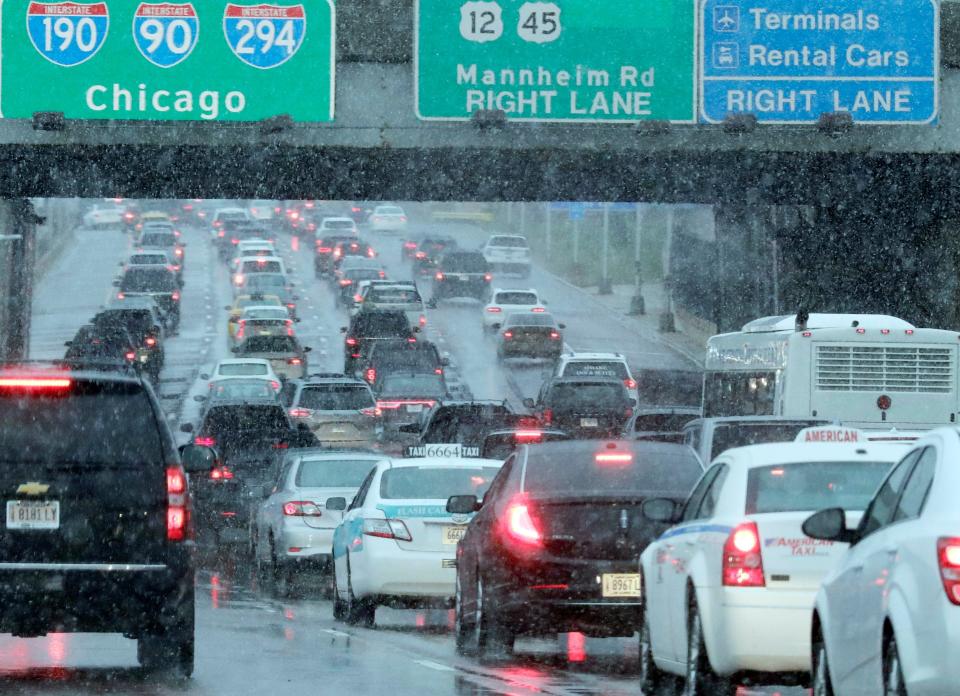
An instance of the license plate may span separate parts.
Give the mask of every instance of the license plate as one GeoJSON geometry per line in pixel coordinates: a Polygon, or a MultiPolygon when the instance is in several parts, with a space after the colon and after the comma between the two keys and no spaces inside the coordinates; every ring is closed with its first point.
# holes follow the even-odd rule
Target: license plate
{"type": "Polygon", "coordinates": [[[423,410],[423,404],[407,404],[406,409],[407,413],[421,413],[423,410]]]}
{"type": "Polygon", "coordinates": [[[599,423],[597,418],[581,418],[581,427],[598,427],[599,423]]]}
{"type": "Polygon", "coordinates": [[[640,597],[640,573],[635,574],[603,574],[602,579],[602,593],[603,597],[640,597]]]}
{"type": "Polygon", "coordinates": [[[13,500],[7,501],[6,512],[6,528],[11,529],[58,529],[60,525],[60,514],[59,501],[27,501],[13,500]]]}
{"type": "Polygon", "coordinates": [[[443,543],[446,545],[455,545],[464,537],[467,528],[465,524],[460,526],[446,526],[443,530],[443,543]]]}

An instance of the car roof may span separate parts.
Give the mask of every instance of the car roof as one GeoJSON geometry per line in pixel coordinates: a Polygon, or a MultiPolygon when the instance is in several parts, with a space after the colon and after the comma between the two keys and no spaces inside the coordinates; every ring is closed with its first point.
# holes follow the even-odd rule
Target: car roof
{"type": "Polygon", "coordinates": [[[526,237],[522,235],[508,234],[492,234],[488,241],[496,238],[500,238],[521,239],[526,241],[526,237]]]}
{"type": "Polygon", "coordinates": [[[532,288],[495,288],[491,291],[494,294],[505,292],[503,293],[512,292],[531,293],[537,295],[539,294],[537,290],[532,288]]]}
{"type": "Polygon", "coordinates": [[[229,358],[218,361],[217,366],[237,364],[249,364],[253,363],[260,364],[264,364],[270,366],[270,361],[262,358],[229,358]]]}
{"type": "Polygon", "coordinates": [[[249,305],[242,308],[242,312],[268,310],[278,312],[282,311],[289,316],[289,313],[284,305],[249,305]]]}
{"type": "Polygon", "coordinates": [[[568,440],[523,445],[532,454],[549,458],[565,455],[580,456],[588,456],[606,452],[629,451],[636,455],[644,453],[652,454],[663,453],[688,453],[691,457],[695,457],[695,453],[688,445],[677,443],[667,443],[651,441],[621,440],[581,440],[572,439],[568,440]]]}
{"type": "Polygon", "coordinates": [[[297,380],[300,386],[340,384],[354,386],[361,386],[369,388],[369,384],[365,381],[359,378],[342,375],[337,377],[331,376],[324,377],[316,376],[309,376],[301,380],[297,380]]]}
{"type": "Polygon", "coordinates": [[[852,443],[848,444],[826,443],[802,443],[789,442],[752,445],[729,449],[718,455],[715,459],[722,459],[732,467],[753,468],[781,464],[808,462],[853,461],[885,461],[893,463],[900,460],[909,450],[901,444],[883,443],[852,443]]]}
{"type": "Polygon", "coordinates": [[[321,224],[324,224],[328,222],[348,222],[355,225],[355,222],[352,218],[344,216],[324,216],[322,220],[321,224]]]}
{"type": "Polygon", "coordinates": [[[332,450],[322,449],[305,450],[301,453],[290,455],[289,458],[302,460],[306,459],[313,460],[338,460],[347,457],[358,459],[365,459],[375,462],[383,460],[388,458],[384,454],[371,451],[344,449],[336,449],[332,450]]]}
{"type": "Polygon", "coordinates": [[[274,397],[259,396],[255,397],[246,396],[241,398],[214,398],[210,400],[210,408],[206,410],[208,411],[214,407],[256,406],[275,406],[285,411],[282,404],[274,397]]]}

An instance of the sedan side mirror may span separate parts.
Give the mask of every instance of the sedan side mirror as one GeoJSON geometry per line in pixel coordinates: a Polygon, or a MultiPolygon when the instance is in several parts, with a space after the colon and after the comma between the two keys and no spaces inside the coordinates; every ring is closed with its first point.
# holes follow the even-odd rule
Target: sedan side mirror
{"type": "Polygon", "coordinates": [[[643,502],[641,509],[642,515],[648,520],[654,522],[668,523],[669,524],[679,521],[679,506],[675,501],[668,498],[651,498],[643,502]]]}
{"type": "Polygon", "coordinates": [[[498,331],[502,328],[502,324],[500,323],[495,323],[491,325],[493,330],[498,331]]]}
{"type": "Polygon", "coordinates": [[[347,503],[345,497],[331,497],[326,500],[325,507],[328,511],[345,511],[347,503]]]}
{"type": "Polygon", "coordinates": [[[312,347],[308,346],[303,347],[303,349],[304,353],[310,352],[313,350],[312,347]]]}
{"type": "Polygon", "coordinates": [[[446,505],[446,511],[452,514],[471,514],[480,510],[481,504],[475,495],[456,495],[448,498],[446,505]]]}
{"type": "Polygon", "coordinates": [[[848,529],[846,525],[846,516],[843,508],[828,508],[820,511],[807,518],[802,525],[802,530],[805,535],[814,539],[847,543],[855,543],[857,539],[855,530],[848,529]]]}
{"type": "Polygon", "coordinates": [[[73,340],[64,342],[64,346],[67,347],[71,347],[73,344],[73,340]]]}
{"type": "Polygon", "coordinates": [[[180,448],[181,459],[184,469],[188,473],[203,473],[211,470],[216,465],[218,457],[216,451],[212,448],[202,445],[188,444],[180,448]]]}
{"type": "Polygon", "coordinates": [[[347,333],[348,329],[347,327],[341,327],[339,332],[344,334],[347,333]]]}
{"type": "Polygon", "coordinates": [[[529,398],[524,398],[522,404],[527,408],[532,409],[536,407],[536,403],[535,403],[534,399],[527,397],[529,398]]]}
{"type": "Polygon", "coordinates": [[[200,373],[199,377],[204,380],[208,380],[210,379],[210,375],[207,373],[200,373]]]}

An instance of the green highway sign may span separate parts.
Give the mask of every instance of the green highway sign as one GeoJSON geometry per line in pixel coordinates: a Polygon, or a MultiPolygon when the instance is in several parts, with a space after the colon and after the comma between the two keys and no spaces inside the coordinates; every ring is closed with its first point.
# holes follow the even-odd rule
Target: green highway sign
{"type": "Polygon", "coordinates": [[[531,2],[524,0],[415,0],[415,98],[418,118],[425,120],[467,120],[477,110],[502,110],[510,120],[614,123],[652,120],[695,123],[696,0],[633,0],[629,2],[599,2],[595,0],[555,0],[551,2],[531,2]]]}
{"type": "Polygon", "coordinates": [[[284,114],[303,122],[332,121],[334,117],[336,13],[333,0],[298,0],[277,4],[219,0],[196,0],[187,3],[104,0],[97,2],[32,2],[28,0],[0,0],[0,53],[0,114],[6,118],[30,118],[35,111],[63,112],[67,118],[152,120],[253,121],[284,114]]]}

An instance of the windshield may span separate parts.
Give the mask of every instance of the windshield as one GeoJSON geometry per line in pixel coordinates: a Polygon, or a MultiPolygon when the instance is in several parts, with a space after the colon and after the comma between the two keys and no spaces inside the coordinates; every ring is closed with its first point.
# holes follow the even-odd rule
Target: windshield
{"type": "Polygon", "coordinates": [[[225,433],[244,431],[275,431],[289,429],[289,423],[283,410],[279,405],[247,405],[214,406],[207,413],[202,424],[201,431],[214,437],[222,437],[225,433]]]}
{"type": "Polygon", "coordinates": [[[494,467],[462,467],[452,468],[406,466],[387,470],[382,474],[380,485],[380,497],[384,499],[400,499],[445,500],[454,495],[474,495],[481,499],[499,470],[494,467]]]}
{"type": "Polygon", "coordinates": [[[210,397],[216,399],[235,400],[274,398],[276,394],[271,384],[264,380],[253,380],[232,379],[216,382],[211,389],[210,397]]]}
{"type": "Polygon", "coordinates": [[[468,273],[483,273],[489,270],[489,266],[484,258],[481,254],[452,254],[444,257],[441,262],[441,267],[446,271],[468,273]]]}
{"type": "Polygon", "coordinates": [[[244,287],[251,288],[278,290],[285,290],[287,283],[286,278],[281,274],[265,273],[253,273],[246,277],[244,281],[244,287]]]}
{"type": "Polygon", "coordinates": [[[331,229],[335,230],[340,229],[353,229],[355,225],[351,220],[323,220],[323,227],[327,229],[331,229]]]}
{"type": "Polygon", "coordinates": [[[548,392],[547,403],[557,409],[568,409],[580,407],[604,407],[619,406],[628,399],[622,386],[615,383],[606,384],[602,383],[585,383],[575,382],[555,384],[548,392]]]}
{"type": "Polygon", "coordinates": [[[358,488],[366,476],[376,465],[376,461],[367,459],[302,459],[298,468],[295,481],[295,486],[303,488],[358,488]]]}
{"type": "Polygon", "coordinates": [[[492,237],[489,241],[490,246],[500,247],[523,248],[527,248],[527,243],[524,238],[512,237],[492,237]]]}
{"type": "Polygon", "coordinates": [[[368,387],[357,385],[331,385],[327,386],[306,386],[300,391],[298,407],[319,411],[357,411],[375,406],[375,401],[368,387]]]}
{"type": "Polygon", "coordinates": [[[517,292],[501,292],[496,294],[493,302],[497,304],[514,305],[536,305],[538,302],[537,296],[533,293],[517,292]]]}
{"type": "Polygon", "coordinates": [[[153,246],[156,247],[173,247],[176,243],[176,238],[173,233],[161,232],[145,232],[140,239],[140,245],[147,247],[153,246]]]}
{"type": "Polygon", "coordinates": [[[850,461],[830,462],[801,462],[753,468],[748,473],[747,481],[745,515],[755,514],[809,511],[838,507],[848,511],[864,510],[887,472],[891,466],[890,462],[850,461]]]}

